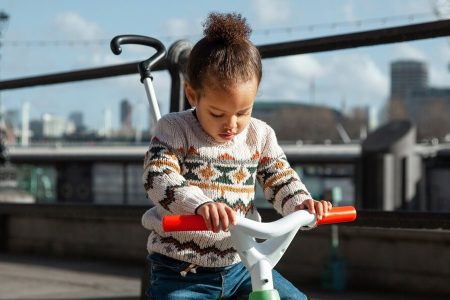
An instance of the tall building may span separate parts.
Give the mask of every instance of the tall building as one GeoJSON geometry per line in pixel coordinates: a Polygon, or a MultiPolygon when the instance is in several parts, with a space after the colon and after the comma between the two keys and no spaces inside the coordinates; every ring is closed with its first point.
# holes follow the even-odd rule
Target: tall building
{"type": "Polygon", "coordinates": [[[31,132],[32,137],[35,139],[40,139],[44,137],[44,132],[43,127],[44,129],[44,124],[43,120],[31,120],[29,123],[29,128],[31,132]]]}
{"type": "Polygon", "coordinates": [[[6,110],[5,116],[6,122],[10,123],[13,128],[15,129],[19,129],[21,125],[21,120],[20,111],[18,110],[8,110],[7,112],[6,110]]]}
{"type": "Polygon", "coordinates": [[[401,100],[407,98],[412,92],[422,90],[428,88],[428,72],[426,64],[424,62],[412,60],[399,60],[391,63],[391,99],[394,98],[401,100]]]}
{"type": "Polygon", "coordinates": [[[81,128],[84,126],[83,121],[84,123],[83,117],[83,113],[79,111],[73,111],[75,112],[71,112],[69,116],[69,120],[73,122],[75,125],[77,129],[81,128]]]}
{"type": "Polygon", "coordinates": [[[120,108],[120,114],[121,128],[124,129],[131,129],[132,127],[132,107],[130,103],[127,99],[125,99],[121,101],[120,108]]]}
{"type": "Polygon", "coordinates": [[[108,106],[104,111],[104,122],[103,135],[108,138],[111,137],[112,133],[112,113],[110,108],[108,106]]]}

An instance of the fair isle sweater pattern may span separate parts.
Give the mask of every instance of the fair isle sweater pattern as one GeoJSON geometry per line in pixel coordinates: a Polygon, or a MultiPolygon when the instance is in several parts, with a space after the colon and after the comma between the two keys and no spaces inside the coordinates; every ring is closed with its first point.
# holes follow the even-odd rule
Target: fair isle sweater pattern
{"type": "Polygon", "coordinates": [[[194,214],[197,207],[206,202],[212,201],[225,203],[236,211],[238,215],[247,216],[253,212],[256,180],[262,187],[266,198],[281,215],[286,215],[294,211],[295,207],[311,196],[297,174],[290,166],[276,139],[274,131],[265,122],[252,118],[246,129],[229,142],[222,144],[216,143],[202,128],[192,111],[187,111],[167,114],[158,122],[148,150],[145,156],[143,179],[145,190],[154,207],[144,214],[141,222],[150,232],[147,246],[148,252],[157,252],[176,259],[207,267],[223,267],[239,262],[240,258],[232,245],[229,232],[219,232],[197,231],[164,233],[160,222],[162,216],[174,214],[194,214]]]}

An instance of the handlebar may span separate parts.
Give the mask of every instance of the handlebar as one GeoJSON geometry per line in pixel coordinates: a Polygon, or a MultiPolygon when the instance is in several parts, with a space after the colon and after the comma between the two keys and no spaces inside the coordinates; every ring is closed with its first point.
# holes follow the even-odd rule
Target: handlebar
{"type": "MultiPolygon", "coordinates": [[[[316,219],[316,215],[310,213],[306,210],[298,210],[276,221],[263,223],[246,218],[238,215],[236,225],[230,225],[230,236],[234,246],[246,267],[250,272],[252,280],[252,287],[254,291],[269,290],[273,289],[272,275],[271,271],[286,250],[299,228],[304,226],[313,227],[318,225],[331,224],[343,222],[350,222],[356,220],[356,211],[354,207],[350,206],[345,206],[341,207],[335,207],[328,211],[326,216],[319,220],[316,219]],[[254,238],[265,239],[262,243],[254,238]]],[[[206,225],[202,216],[198,215],[176,215],[174,216],[164,216],[162,220],[163,230],[167,232],[178,231],[199,231],[208,230],[206,225]]]]}
{"type": "Polygon", "coordinates": [[[154,48],[157,52],[152,56],[148,59],[142,62],[138,66],[139,72],[141,76],[141,82],[143,82],[145,78],[151,78],[150,69],[157,63],[166,56],[166,50],[163,44],[158,40],[150,37],[138,35],[120,35],[115,37],[111,41],[110,46],[113,53],[117,55],[121,54],[122,50],[121,45],[126,44],[135,44],[147,46],[154,48]]]}
{"type": "MultiPolygon", "coordinates": [[[[354,207],[350,206],[344,206],[340,207],[334,207],[320,220],[316,220],[315,214],[311,214],[305,210],[297,211],[278,220],[273,222],[262,223],[238,216],[236,227],[252,232],[252,235],[259,238],[267,238],[271,236],[276,236],[288,231],[300,224],[300,227],[309,226],[331,224],[345,222],[350,222],[356,220],[356,211],[354,207]]],[[[162,222],[164,231],[168,232],[179,231],[197,231],[208,230],[206,225],[202,216],[198,215],[173,215],[171,216],[164,216],[162,222]]]]}

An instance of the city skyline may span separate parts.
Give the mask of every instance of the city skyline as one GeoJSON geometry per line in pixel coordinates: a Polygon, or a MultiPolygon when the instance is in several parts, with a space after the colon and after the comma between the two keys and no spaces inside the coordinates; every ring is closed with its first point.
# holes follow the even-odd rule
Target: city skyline
{"type": "MultiPolygon", "coordinates": [[[[151,126],[150,121],[147,117],[145,124],[141,122],[140,117],[148,111],[148,107],[144,110],[125,97],[119,104],[119,112],[113,118],[110,107],[106,108],[103,115],[103,127],[91,127],[84,123],[84,112],[80,110],[66,112],[66,116],[44,112],[38,119],[34,118],[29,121],[35,127],[48,123],[47,127],[52,126],[58,129],[48,128],[47,131],[52,134],[42,134],[45,130],[40,130],[38,136],[61,137],[77,134],[88,136],[93,134],[98,137],[108,138],[133,136],[140,141],[144,132],[150,134],[151,126]],[[118,121],[114,128],[112,124],[114,119],[118,121]]],[[[428,77],[428,66],[424,61],[408,59],[409,60],[397,60],[390,62],[390,95],[386,105],[394,99],[403,99],[407,105],[412,105],[417,109],[422,97],[429,97],[428,89],[434,94],[438,91],[444,91],[440,93],[449,103],[450,85],[438,88],[429,83],[428,77]],[[408,104],[410,92],[416,104],[408,104]],[[418,97],[416,91],[424,91],[418,97]]],[[[260,108],[266,103],[279,103],[285,105],[289,103],[296,104],[300,107],[306,105],[313,107],[335,110],[345,116],[350,116],[357,109],[367,110],[367,124],[380,124],[382,120],[389,119],[387,108],[382,111],[387,115],[381,115],[381,112],[373,111],[370,106],[359,106],[347,107],[345,102],[341,102],[341,107],[337,109],[330,106],[318,104],[312,101],[296,102],[284,101],[284,99],[268,99],[256,102],[256,106],[260,108]]],[[[24,103],[24,107],[21,112],[17,110],[1,110],[4,119],[12,125],[15,132],[21,131],[20,126],[24,108],[29,109],[29,103],[24,103]]],[[[417,119],[417,115],[411,115],[412,119],[417,119]]],[[[374,129],[374,126],[368,125],[369,129],[374,129]]],[[[409,111],[412,107],[406,107],[409,111]]]]}

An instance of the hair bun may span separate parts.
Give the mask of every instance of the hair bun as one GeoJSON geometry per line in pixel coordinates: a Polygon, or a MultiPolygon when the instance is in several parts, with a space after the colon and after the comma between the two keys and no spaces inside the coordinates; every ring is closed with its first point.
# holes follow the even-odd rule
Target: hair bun
{"type": "Polygon", "coordinates": [[[215,41],[222,42],[226,44],[231,44],[245,40],[248,40],[251,32],[251,29],[247,23],[245,18],[242,17],[241,14],[235,13],[210,13],[207,19],[203,25],[205,38],[210,41],[215,41]]]}

